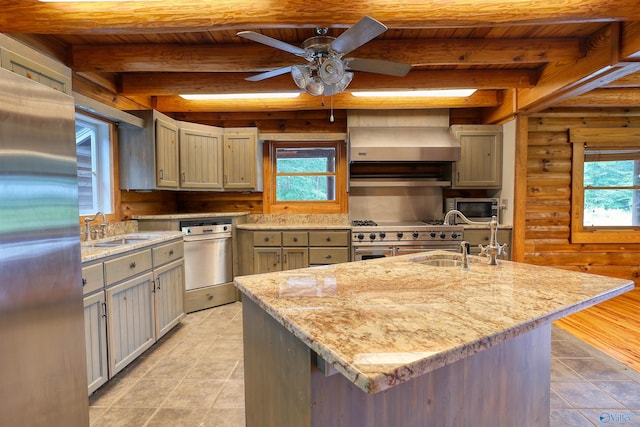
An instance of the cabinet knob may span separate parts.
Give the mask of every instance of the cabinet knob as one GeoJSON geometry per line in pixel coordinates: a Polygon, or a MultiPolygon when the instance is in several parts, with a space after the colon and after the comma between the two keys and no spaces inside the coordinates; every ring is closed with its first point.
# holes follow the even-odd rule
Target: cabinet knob
{"type": "Polygon", "coordinates": [[[298,242],[298,238],[296,237],[294,237],[293,240],[294,242],[298,242]]]}
{"type": "Polygon", "coordinates": [[[328,242],[332,241],[331,240],[331,237],[327,237],[326,240],[328,242]]]}
{"type": "Polygon", "coordinates": [[[172,256],[174,254],[174,250],[170,250],[169,252],[169,256],[172,256]]]}
{"type": "Polygon", "coordinates": [[[214,299],[214,296],[209,294],[208,296],[207,294],[207,300],[211,301],[212,300],[214,299]]]}
{"type": "Polygon", "coordinates": [[[268,242],[270,240],[269,237],[265,237],[264,240],[266,242],[268,242]]]}
{"type": "Polygon", "coordinates": [[[130,264],[130,268],[132,269],[136,268],[136,263],[135,261],[131,263],[130,264]]]}
{"type": "Polygon", "coordinates": [[[326,259],[330,259],[333,257],[330,255],[331,254],[325,256],[326,259]]]}
{"type": "Polygon", "coordinates": [[[83,288],[87,283],[87,280],[84,278],[82,278],[82,284],[83,288]]]}

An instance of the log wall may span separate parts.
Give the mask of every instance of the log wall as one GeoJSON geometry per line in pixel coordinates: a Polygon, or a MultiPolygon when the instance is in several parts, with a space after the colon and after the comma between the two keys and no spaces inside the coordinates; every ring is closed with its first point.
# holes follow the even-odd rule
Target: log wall
{"type": "MultiPolygon", "coordinates": [[[[570,239],[571,217],[571,173],[572,149],[569,139],[569,129],[581,127],[617,127],[640,126],[638,111],[624,111],[615,115],[601,111],[595,112],[584,111],[582,115],[559,111],[546,113],[528,118],[527,142],[520,142],[526,144],[526,171],[516,171],[516,182],[522,179],[526,180],[525,201],[515,199],[516,206],[524,206],[525,221],[514,221],[514,225],[523,224],[523,229],[514,229],[514,236],[524,236],[524,242],[515,242],[522,245],[521,250],[514,249],[519,255],[516,260],[533,264],[544,265],[629,279],[640,283],[640,245],[615,243],[601,244],[571,244],[570,239]]],[[[522,210],[515,215],[523,215],[522,210]]]]}

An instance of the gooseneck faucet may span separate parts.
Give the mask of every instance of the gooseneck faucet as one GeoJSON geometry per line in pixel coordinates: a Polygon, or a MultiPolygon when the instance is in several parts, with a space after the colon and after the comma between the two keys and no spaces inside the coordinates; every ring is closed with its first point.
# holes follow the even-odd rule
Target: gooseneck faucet
{"type": "Polygon", "coordinates": [[[451,217],[458,216],[466,223],[472,225],[478,225],[489,226],[490,230],[490,240],[488,245],[484,246],[480,243],[479,247],[481,251],[481,255],[485,255],[489,257],[487,264],[492,265],[498,265],[497,257],[504,253],[507,244],[499,244],[497,241],[497,236],[498,224],[496,216],[492,216],[492,219],[488,222],[482,222],[469,220],[462,212],[455,210],[449,210],[444,217],[444,225],[449,225],[451,217]]]}
{"type": "Polygon", "coordinates": [[[91,217],[84,217],[86,239],[91,241],[91,234],[90,223],[95,220],[98,216],[102,216],[102,222],[100,225],[101,229],[100,233],[101,237],[105,237],[105,230],[107,225],[105,216],[103,212],[99,211],[91,217]]]}

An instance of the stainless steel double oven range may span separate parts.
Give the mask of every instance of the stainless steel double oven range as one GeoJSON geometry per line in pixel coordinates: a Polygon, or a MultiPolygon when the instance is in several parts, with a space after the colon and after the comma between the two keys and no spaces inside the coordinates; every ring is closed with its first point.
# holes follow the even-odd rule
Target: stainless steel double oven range
{"type": "Polygon", "coordinates": [[[375,222],[371,220],[353,220],[352,225],[352,260],[356,261],[377,258],[401,255],[422,252],[430,250],[441,250],[460,251],[460,243],[463,239],[463,225],[443,225],[441,221],[380,222],[375,222]]]}

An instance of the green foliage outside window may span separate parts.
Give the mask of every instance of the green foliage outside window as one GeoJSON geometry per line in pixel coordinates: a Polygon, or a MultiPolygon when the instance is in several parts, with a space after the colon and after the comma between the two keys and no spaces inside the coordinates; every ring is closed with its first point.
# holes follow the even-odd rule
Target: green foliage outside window
{"type": "Polygon", "coordinates": [[[638,197],[638,190],[632,187],[639,185],[638,167],[635,160],[620,160],[616,161],[596,161],[584,163],[584,226],[624,226],[637,225],[638,215],[637,209],[638,197]]]}

